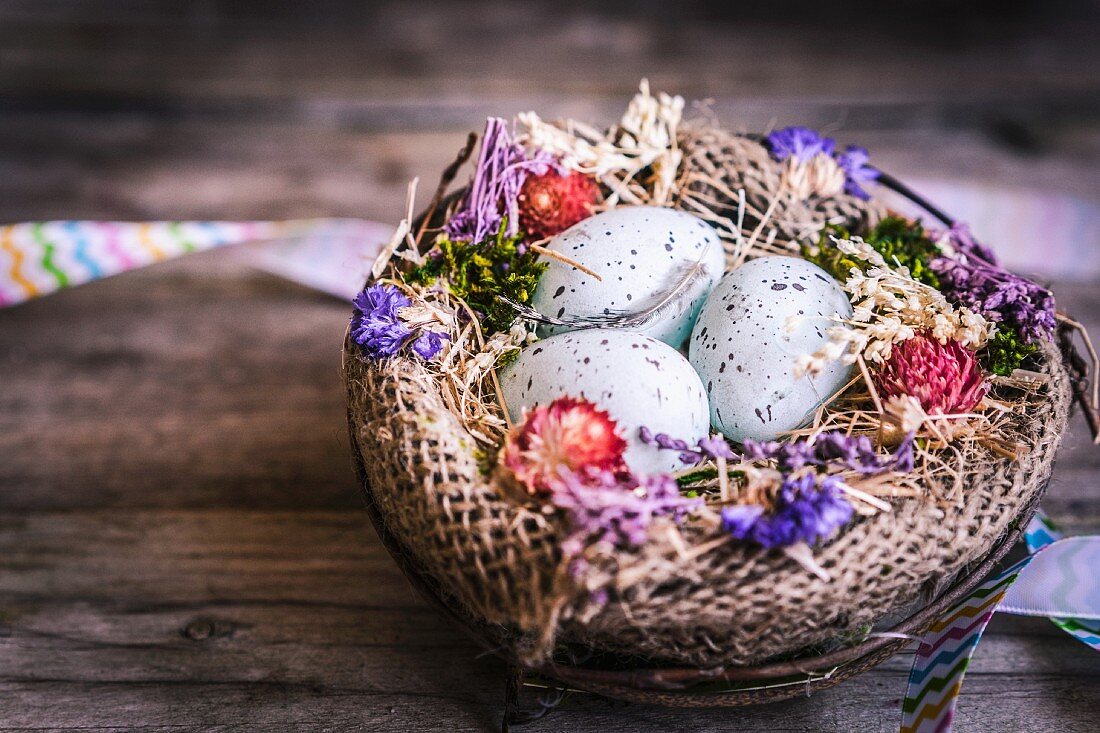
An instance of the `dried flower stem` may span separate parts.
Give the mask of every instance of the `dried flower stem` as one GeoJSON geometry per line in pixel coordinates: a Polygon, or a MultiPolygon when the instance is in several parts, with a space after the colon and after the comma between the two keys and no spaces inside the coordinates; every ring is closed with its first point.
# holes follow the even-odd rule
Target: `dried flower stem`
{"type": "Polygon", "coordinates": [[[553,250],[548,249],[537,243],[527,245],[529,249],[543,256],[553,259],[577,269],[594,278],[598,281],[602,282],[602,278],[598,273],[584,265],[564,255],[553,250]]]}

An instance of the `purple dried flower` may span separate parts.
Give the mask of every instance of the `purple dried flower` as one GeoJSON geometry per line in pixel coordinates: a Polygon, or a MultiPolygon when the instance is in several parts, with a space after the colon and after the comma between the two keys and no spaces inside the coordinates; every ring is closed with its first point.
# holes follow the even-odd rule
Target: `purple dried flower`
{"type": "Polygon", "coordinates": [[[870,200],[870,195],[862,186],[877,181],[881,172],[876,168],[868,164],[869,158],[868,151],[864,148],[856,146],[848,146],[843,153],[837,154],[836,159],[838,164],[845,174],[845,193],[853,196],[862,200],[870,200]]]}
{"type": "Polygon", "coordinates": [[[437,355],[442,348],[444,340],[450,339],[447,334],[425,330],[412,342],[411,347],[414,352],[424,360],[428,360],[437,355]]]}
{"type": "Polygon", "coordinates": [[[818,154],[832,156],[835,146],[835,142],[832,138],[824,137],[814,130],[805,127],[796,126],[778,129],[772,132],[766,138],[768,146],[774,158],[778,161],[783,161],[791,157],[801,163],[807,162],[818,154]]]}
{"type": "Polygon", "coordinates": [[[737,539],[748,540],[767,548],[790,545],[800,542],[815,544],[830,537],[853,517],[854,511],[844,495],[842,482],[834,476],[817,476],[811,472],[797,477],[788,477],[780,488],[773,511],[765,512],[762,507],[751,505],[726,507],[722,511],[723,528],[737,539]]]}
{"type": "Polygon", "coordinates": [[[460,208],[445,224],[446,235],[453,240],[480,242],[499,230],[502,219],[507,218],[506,235],[513,236],[518,232],[519,212],[517,198],[528,174],[544,174],[557,165],[550,155],[541,151],[529,158],[522,146],[515,142],[505,120],[491,116],[487,121],[474,173],[460,208]]]}
{"type": "Polygon", "coordinates": [[[757,504],[744,504],[724,507],[721,511],[722,525],[724,530],[728,532],[736,538],[741,539],[747,538],[750,534],[754,525],[764,512],[764,507],[757,504]]]}
{"type": "Polygon", "coordinates": [[[893,453],[893,470],[903,473],[907,473],[913,471],[915,465],[914,444],[916,432],[911,430],[903,439],[893,453]]]}
{"type": "Polygon", "coordinates": [[[356,296],[353,302],[355,310],[351,320],[351,337],[362,349],[364,353],[375,358],[393,355],[401,348],[411,335],[411,331],[399,320],[398,309],[411,305],[409,299],[395,287],[377,283],[370,286],[356,296]]]}
{"type": "Polygon", "coordinates": [[[997,264],[992,252],[974,240],[965,225],[957,225],[944,232],[930,233],[930,238],[937,241],[945,241],[955,250],[956,256],[935,258],[930,264],[940,281],[941,291],[951,300],[983,315],[987,320],[1008,325],[1018,332],[1026,343],[1052,339],[1057,325],[1054,298],[1050,291],[1027,279],[1010,272],[997,264]]]}
{"type": "Polygon", "coordinates": [[[859,462],[864,451],[874,451],[867,436],[850,436],[838,430],[821,434],[815,442],[816,452],[824,461],[839,460],[849,464],[859,462]]]}
{"type": "Polygon", "coordinates": [[[912,470],[912,440],[903,441],[893,455],[881,455],[867,436],[851,436],[841,431],[832,431],[819,434],[813,441],[804,440],[760,442],[749,439],[742,444],[743,454],[737,455],[722,436],[718,435],[698,440],[695,448],[688,447],[685,441],[673,439],[664,434],[654,435],[651,430],[643,426],[639,430],[639,438],[645,443],[663,449],[680,451],[680,461],[689,465],[719,458],[728,460],[775,461],[778,469],[785,473],[792,473],[806,466],[814,466],[825,470],[834,464],[868,476],[890,470],[905,472],[912,470]]]}
{"type": "Polygon", "coordinates": [[[840,431],[833,431],[819,435],[814,443],[815,453],[823,463],[837,462],[849,469],[865,475],[880,473],[886,470],[899,470],[896,465],[904,458],[897,453],[892,456],[881,456],[867,436],[850,436],[840,431]]]}
{"type": "Polygon", "coordinates": [[[804,440],[792,441],[785,443],[744,441],[745,457],[751,460],[773,460],[782,473],[792,473],[806,466],[814,466],[825,469],[835,465],[858,472],[863,475],[871,475],[890,470],[906,472],[912,469],[912,441],[903,441],[892,456],[880,454],[867,436],[852,436],[840,431],[831,431],[819,434],[812,442],[804,440]]]}
{"type": "Polygon", "coordinates": [[[391,285],[376,283],[360,292],[353,301],[354,311],[351,321],[351,337],[361,348],[364,354],[375,359],[393,355],[410,342],[414,352],[426,360],[434,357],[442,347],[443,340],[450,338],[445,334],[422,329],[417,336],[400,317],[400,309],[410,306],[411,302],[399,289],[391,285]]]}
{"type": "Polygon", "coordinates": [[[668,435],[663,433],[657,433],[653,439],[658,448],[669,450],[684,451],[690,450],[690,446],[685,440],[672,438],[668,435]]]}
{"type": "Polygon", "coordinates": [[[648,427],[642,426],[639,430],[638,437],[644,443],[665,450],[675,450],[680,452],[680,461],[686,465],[694,465],[709,459],[723,458],[729,460],[736,460],[737,456],[723,437],[717,435],[697,440],[697,447],[692,447],[683,439],[674,439],[663,433],[654,435],[648,427]]]}
{"type": "Polygon", "coordinates": [[[775,459],[779,456],[784,444],[777,441],[759,441],[748,439],[743,442],[744,457],[750,460],[768,460],[775,459]]]}
{"type": "Polygon", "coordinates": [[[835,153],[835,141],[811,129],[804,127],[786,127],[772,132],[765,139],[774,159],[781,162],[791,158],[800,163],[806,163],[819,154],[834,157],[839,168],[845,173],[845,193],[863,200],[871,199],[864,186],[877,180],[881,174],[879,170],[869,164],[869,155],[867,149],[856,146],[848,146],[842,153],[835,153]]]}
{"type": "Polygon", "coordinates": [[[561,546],[566,556],[577,555],[593,543],[604,542],[617,549],[625,549],[641,546],[648,538],[649,526],[655,518],[665,516],[677,521],[701,504],[702,500],[681,497],[676,481],[670,476],[661,474],[644,477],[606,471],[575,472],[563,471],[559,482],[555,483],[551,496],[552,502],[567,513],[571,530],[561,546]]]}
{"type": "Polygon", "coordinates": [[[732,450],[726,440],[717,434],[708,438],[703,438],[698,441],[698,447],[699,451],[703,456],[713,459],[721,458],[729,460],[735,460],[737,456],[732,450]]]}
{"type": "Polygon", "coordinates": [[[816,465],[823,462],[818,459],[813,444],[803,440],[783,443],[777,442],[760,442],[749,439],[744,441],[743,446],[746,458],[753,460],[775,460],[781,472],[792,472],[809,465],[816,465]]]}

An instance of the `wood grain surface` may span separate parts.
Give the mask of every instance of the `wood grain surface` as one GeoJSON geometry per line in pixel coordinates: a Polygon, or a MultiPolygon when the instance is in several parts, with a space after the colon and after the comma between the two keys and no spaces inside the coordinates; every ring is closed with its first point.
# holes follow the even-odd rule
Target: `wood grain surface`
{"type": "MultiPolygon", "coordinates": [[[[416,599],[370,529],[352,476],[338,366],[347,305],[243,266],[227,252],[210,251],[0,311],[0,730],[490,730],[499,723],[505,672],[416,599]]],[[[0,221],[46,218],[257,218],[336,214],[393,220],[414,174],[431,181],[482,116],[530,107],[597,120],[612,118],[643,73],[665,88],[715,99],[714,109],[731,124],[757,128],[770,122],[826,124],[867,145],[896,173],[1039,187],[1100,202],[1100,88],[1095,17],[1069,1],[1055,4],[1070,15],[1047,16],[1026,3],[1008,4],[1005,18],[948,29],[922,14],[901,38],[887,21],[856,25],[865,41],[834,50],[843,25],[829,19],[786,26],[762,11],[740,20],[713,4],[676,14],[661,3],[586,5],[575,3],[323,3],[309,16],[295,3],[48,2],[0,2],[0,221]]],[[[1093,731],[1100,702],[1100,657],[1042,620],[996,617],[974,660],[959,707],[959,731],[1093,731]]],[[[862,677],[807,699],[757,709],[687,712],[618,704],[579,693],[530,731],[894,731],[909,661],[901,656],[862,677]]],[[[1100,459],[1079,419],[1074,421],[1044,507],[1072,533],[1100,532],[1100,459]]],[[[1054,283],[1061,303],[1100,334],[1100,293],[1095,282],[1054,283]]]]}

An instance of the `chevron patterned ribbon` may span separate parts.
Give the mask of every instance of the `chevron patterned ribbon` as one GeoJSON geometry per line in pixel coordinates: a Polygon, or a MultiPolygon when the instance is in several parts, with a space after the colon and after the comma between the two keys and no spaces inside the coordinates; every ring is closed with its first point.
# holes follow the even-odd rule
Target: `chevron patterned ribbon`
{"type": "Polygon", "coordinates": [[[940,733],[951,730],[956,701],[970,660],[983,632],[1009,587],[1033,557],[1029,556],[985,582],[948,611],[925,635],[917,651],[902,706],[902,733],[940,733]]]}
{"type": "Polygon", "coordinates": [[[1011,589],[999,610],[1020,615],[1048,616],[1054,624],[1093,649],[1100,651],[1100,577],[1095,569],[1100,566],[1100,536],[1065,538],[1051,520],[1040,510],[1028,527],[1024,538],[1030,553],[1036,554],[1035,563],[1011,589]]]}
{"type": "Polygon", "coordinates": [[[1019,614],[1050,617],[1052,622],[1079,640],[1100,651],[1100,582],[1094,569],[1100,562],[1100,537],[1064,538],[1049,519],[1040,511],[1026,528],[1025,539],[1030,555],[990,578],[948,611],[923,637],[915,657],[902,707],[902,733],[943,733],[951,730],[957,700],[968,665],[989,621],[997,611],[1019,614]]]}
{"type": "Polygon", "coordinates": [[[244,255],[250,263],[306,285],[343,297],[352,297],[361,286],[373,257],[390,235],[392,227],[356,219],[307,219],[282,221],[188,221],[164,222],[52,221],[0,225],[0,307],[9,306],[62,289],[191,253],[229,245],[272,243],[244,255]]]}

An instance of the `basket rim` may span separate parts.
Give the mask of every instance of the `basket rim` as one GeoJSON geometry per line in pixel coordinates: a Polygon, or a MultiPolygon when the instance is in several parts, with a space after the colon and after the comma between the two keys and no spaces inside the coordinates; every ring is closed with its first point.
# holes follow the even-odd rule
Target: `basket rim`
{"type": "MultiPolygon", "coordinates": [[[[802,676],[815,689],[824,689],[887,659],[910,643],[909,639],[881,636],[827,653],[778,662],[742,666],[700,667],[685,666],[639,667],[622,670],[596,669],[550,661],[534,666],[520,664],[507,643],[509,635],[504,627],[488,624],[469,617],[443,599],[437,584],[418,567],[398,537],[389,531],[374,497],[359,451],[355,430],[350,430],[355,469],[362,487],[366,510],[379,539],[419,595],[442,615],[456,623],[463,632],[487,651],[516,667],[583,689],[624,699],[637,698],[639,692],[671,693],[686,702],[693,698],[735,698],[741,691],[691,692],[688,688],[699,683],[773,681],[802,676]]],[[[911,634],[924,632],[944,611],[974,589],[996,566],[1019,540],[1049,485],[1047,480],[1017,516],[1015,526],[991,547],[974,567],[959,577],[939,596],[887,630],[892,633],[911,634]]],[[[772,698],[777,700],[802,694],[805,687],[796,685],[772,698]]]]}

